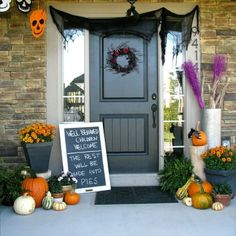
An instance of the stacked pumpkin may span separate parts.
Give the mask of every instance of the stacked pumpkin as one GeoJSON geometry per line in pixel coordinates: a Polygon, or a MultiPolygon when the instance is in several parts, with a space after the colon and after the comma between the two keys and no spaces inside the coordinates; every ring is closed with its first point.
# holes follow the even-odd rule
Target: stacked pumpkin
{"type": "Polygon", "coordinates": [[[78,193],[74,192],[67,192],[64,197],[64,201],[59,202],[55,202],[53,197],[52,197],[50,192],[48,190],[48,182],[43,177],[39,177],[33,178],[29,177],[31,178],[25,178],[22,182],[22,188],[24,191],[23,195],[17,198],[14,203],[13,206],[14,211],[18,214],[22,215],[26,215],[30,214],[34,212],[35,208],[38,208],[42,206],[45,209],[53,209],[59,211],[65,210],[68,204],[69,205],[74,205],[80,202],[80,196],[78,193]]]}
{"type": "Polygon", "coordinates": [[[207,181],[204,181],[196,180],[193,174],[190,179],[187,181],[185,185],[178,189],[176,193],[176,197],[180,200],[187,206],[193,206],[194,208],[201,209],[206,209],[211,208],[216,211],[223,210],[224,207],[222,203],[218,202],[213,202],[212,193],[213,188],[212,184],[207,181]]]}
{"type": "Polygon", "coordinates": [[[192,144],[194,146],[203,146],[207,144],[207,136],[205,132],[201,130],[200,131],[199,125],[200,127],[200,121],[198,121],[196,127],[196,129],[194,129],[192,128],[188,135],[189,138],[191,138],[192,144]]]}
{"type": "MultiPolygon", "coordinates": [[[[213,188],[212,184],[205,180],[201,181],[199,178],[197,179],[194,174],[193,174],[185,184],[185,185],[178,189],[176,193],[176,197],[180,200],[182,200],[183,203],[188,206],[193,206],[194,208],[201,209],[206,209],[211,208],[216,211],[223,210],[224,207],[222,203],[218,202],[213,202],[213,199],[212,194],[213,188]]],[[[207,136],[205,132],[199,129],[200,123],[200,121],[198,121],[195,129],[192,128],[188,135],[189,138],[191,138],[192,144],[193,146],[198,147],[203,146],[207,144],[207,136]]]]}

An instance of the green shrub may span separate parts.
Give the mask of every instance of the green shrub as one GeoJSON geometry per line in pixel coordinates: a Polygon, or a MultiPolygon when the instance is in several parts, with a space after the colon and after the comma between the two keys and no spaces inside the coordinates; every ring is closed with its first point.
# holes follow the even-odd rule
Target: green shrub
{"type": "Polygon", "coordinates": [[[184,157],[180,158],[175,158],[171,159],[169,158],[170,156],[168,154],[168,159],[165,160],[165,164],[163,169],[159,171],[160,180],[159,183],[161,190],[173,194],[177,191],[178,188],[183,186],[191,176],[193,171],[193,167],[191,162],[189,158],[184,157]]]}

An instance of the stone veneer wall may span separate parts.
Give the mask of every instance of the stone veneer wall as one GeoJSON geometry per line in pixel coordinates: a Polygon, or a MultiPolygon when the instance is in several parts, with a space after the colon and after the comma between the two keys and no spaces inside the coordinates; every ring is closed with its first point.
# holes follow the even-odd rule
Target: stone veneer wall
{"type": "MultiPolygon", "coordinates": [[[[12,1],[10,9],[6,12],[0,14],[0,93],[1,97],[0,102],[0,157],[8,156],[7,162],[15,162],[22,161],[17,157],[17,147],[19,143],[17,132],[24,124],[33,122],[46,120],[46,36],[36,39],[32,37],[29,22],[29,14],[24,14],[18,11],[14,0],[12,1]],[[13,157],[11,160],[9,156],[13,157]]],[[[200,20],[201,64],[202,74],[208,82],[211,77],[211,71],[210,64],[212,56],[217,53],[223,54],[227,54],[229,61],[227,76],[231,78],[230,86],[227,89],[224,104],[222,111],[222,136],[231,136],[231,140],[235,143],[236,129],[236,0],[175,0],[169,1],[165,0],[139,0],[139,2],[165,2],[194,3],[200,5],[200,20]]],[[[79,0],[70,2],[107,2],[128,2],[125,0],[79,0]]],[[[33,0],[33,10],[37,9],[37,7],[44,8],[47,0],[33,0]]],[[[56,0],[61,2],[62,0],[56,0]]]]}

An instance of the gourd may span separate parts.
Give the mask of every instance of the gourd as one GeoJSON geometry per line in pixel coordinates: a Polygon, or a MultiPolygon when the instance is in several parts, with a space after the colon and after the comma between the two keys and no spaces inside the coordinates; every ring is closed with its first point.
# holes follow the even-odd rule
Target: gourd
{"type": "Polygon", "coordinates": [[[195,181],[194,179],[194,175],[192,174],[191,176],[183,186],[179,188],[178,189],[176,193],[176,197],[180,200],[181,200],[188,196],[188,192],[187,191],[190,184],[195,181]]]}
{"type": "Polygon", "coordinates": [[[216,211],[220,211],[224,209],[224,205],[222,203],[218,202],[214,202],[212,205],[212,209],[216,211]]]}
{"type": "Polygon", "coordinates": [[[22,187],[24,190],[24,191],[28,192],[29,195],[33,197],[36,203],[36,207],[40,207],[43,199],[48,190],[48,184],[46,180],[42,177],[37,177],[35,178],[27,178],[22,181],[22,187]]]}
{"type": "Polygon", "coordinates": [[[212,207],[213,201],[211,194],[207,193],[206,194],[201,186],[201,192],[195,193],[192,197],[192,205],[194,208],[201,209],[206,209],[212,207]]]}
{"type": "Polygon", "coordinates": [[[186,197],[181,201],[187,206],[192,206],[192,198],[190,197],[186,197]]]}
{"type": "Polygon", "coordinates": [[[50,191],[49,190],[44,198],[43,197],[42,203],[42,207],[47,210],[51,209],[53,206],[54,198],[52,196],[50,191]]]}
{"type": "Polygon", "coordinates": [[[24,193],[24,195],[19,197],[14,201],[13,208],[16,213],[22,215],[27,215],[33,213],[35,209],[36,204],[34,198],[28,195],[28,193],[24,193]]]}
{"type": "Polygon", "coordinates": [[[189,139],[190,137],[192,141],[192,145],[195,146],[202,146],[207,144],[207,136],[205,132],[199,129],[200,121],[198,121],[196,127],[196,129],[191,129],[190,133],[188,135],[189,139]]]}
{"type": "Polygon", "coordinates": [[[66,191],[64,198],[65,203],[69,205],[74,205],[78,203],[79,203],[80,199],[80,195],[78,193],[71,191],[67,192],[66,191]]]}
{"type": "Polygon", "coordinates": [[[53,205],[53,209],[57,211],[61,211],[65,210],[67,206],[65,202],[54,202],[53,205]]]}
{"type": "Polygon", "coordinates": [[[188,186],[188,196],[191,197],[195,194],[201,192],[201,188],[203,188],[203,190],[206,194],[207,193],[211,194],[213,189],[213,187],[208,181],[204,181],[200,182],[197,181],[193,182],[188,186]]]}

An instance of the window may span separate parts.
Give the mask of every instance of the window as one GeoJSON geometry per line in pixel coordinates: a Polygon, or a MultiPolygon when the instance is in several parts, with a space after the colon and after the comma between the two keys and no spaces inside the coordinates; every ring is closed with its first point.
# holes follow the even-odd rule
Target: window
{"type": "Polygon", "coordinates": [[[85,94],[84,71],[84,32],[79,30],[78,29],[77,37],[73,41],[69,40],[64,50],[63,55],[63,98],[64,122],[76,122],[85,120],[85,94]]]}
{"type": "Polygon", "coordinates": [[[163,81],[164,91],[163,95],[164,123],[164,152],[172,152],[178,155],[182,155],[184,148],[184,97],[184,85],[183,74],[181,66],[183,62],[183,58],[181,46],[181,32],[169,32],[167,39],[166,56],[166,61],[164,65],[163,71],[163,81]]]}

